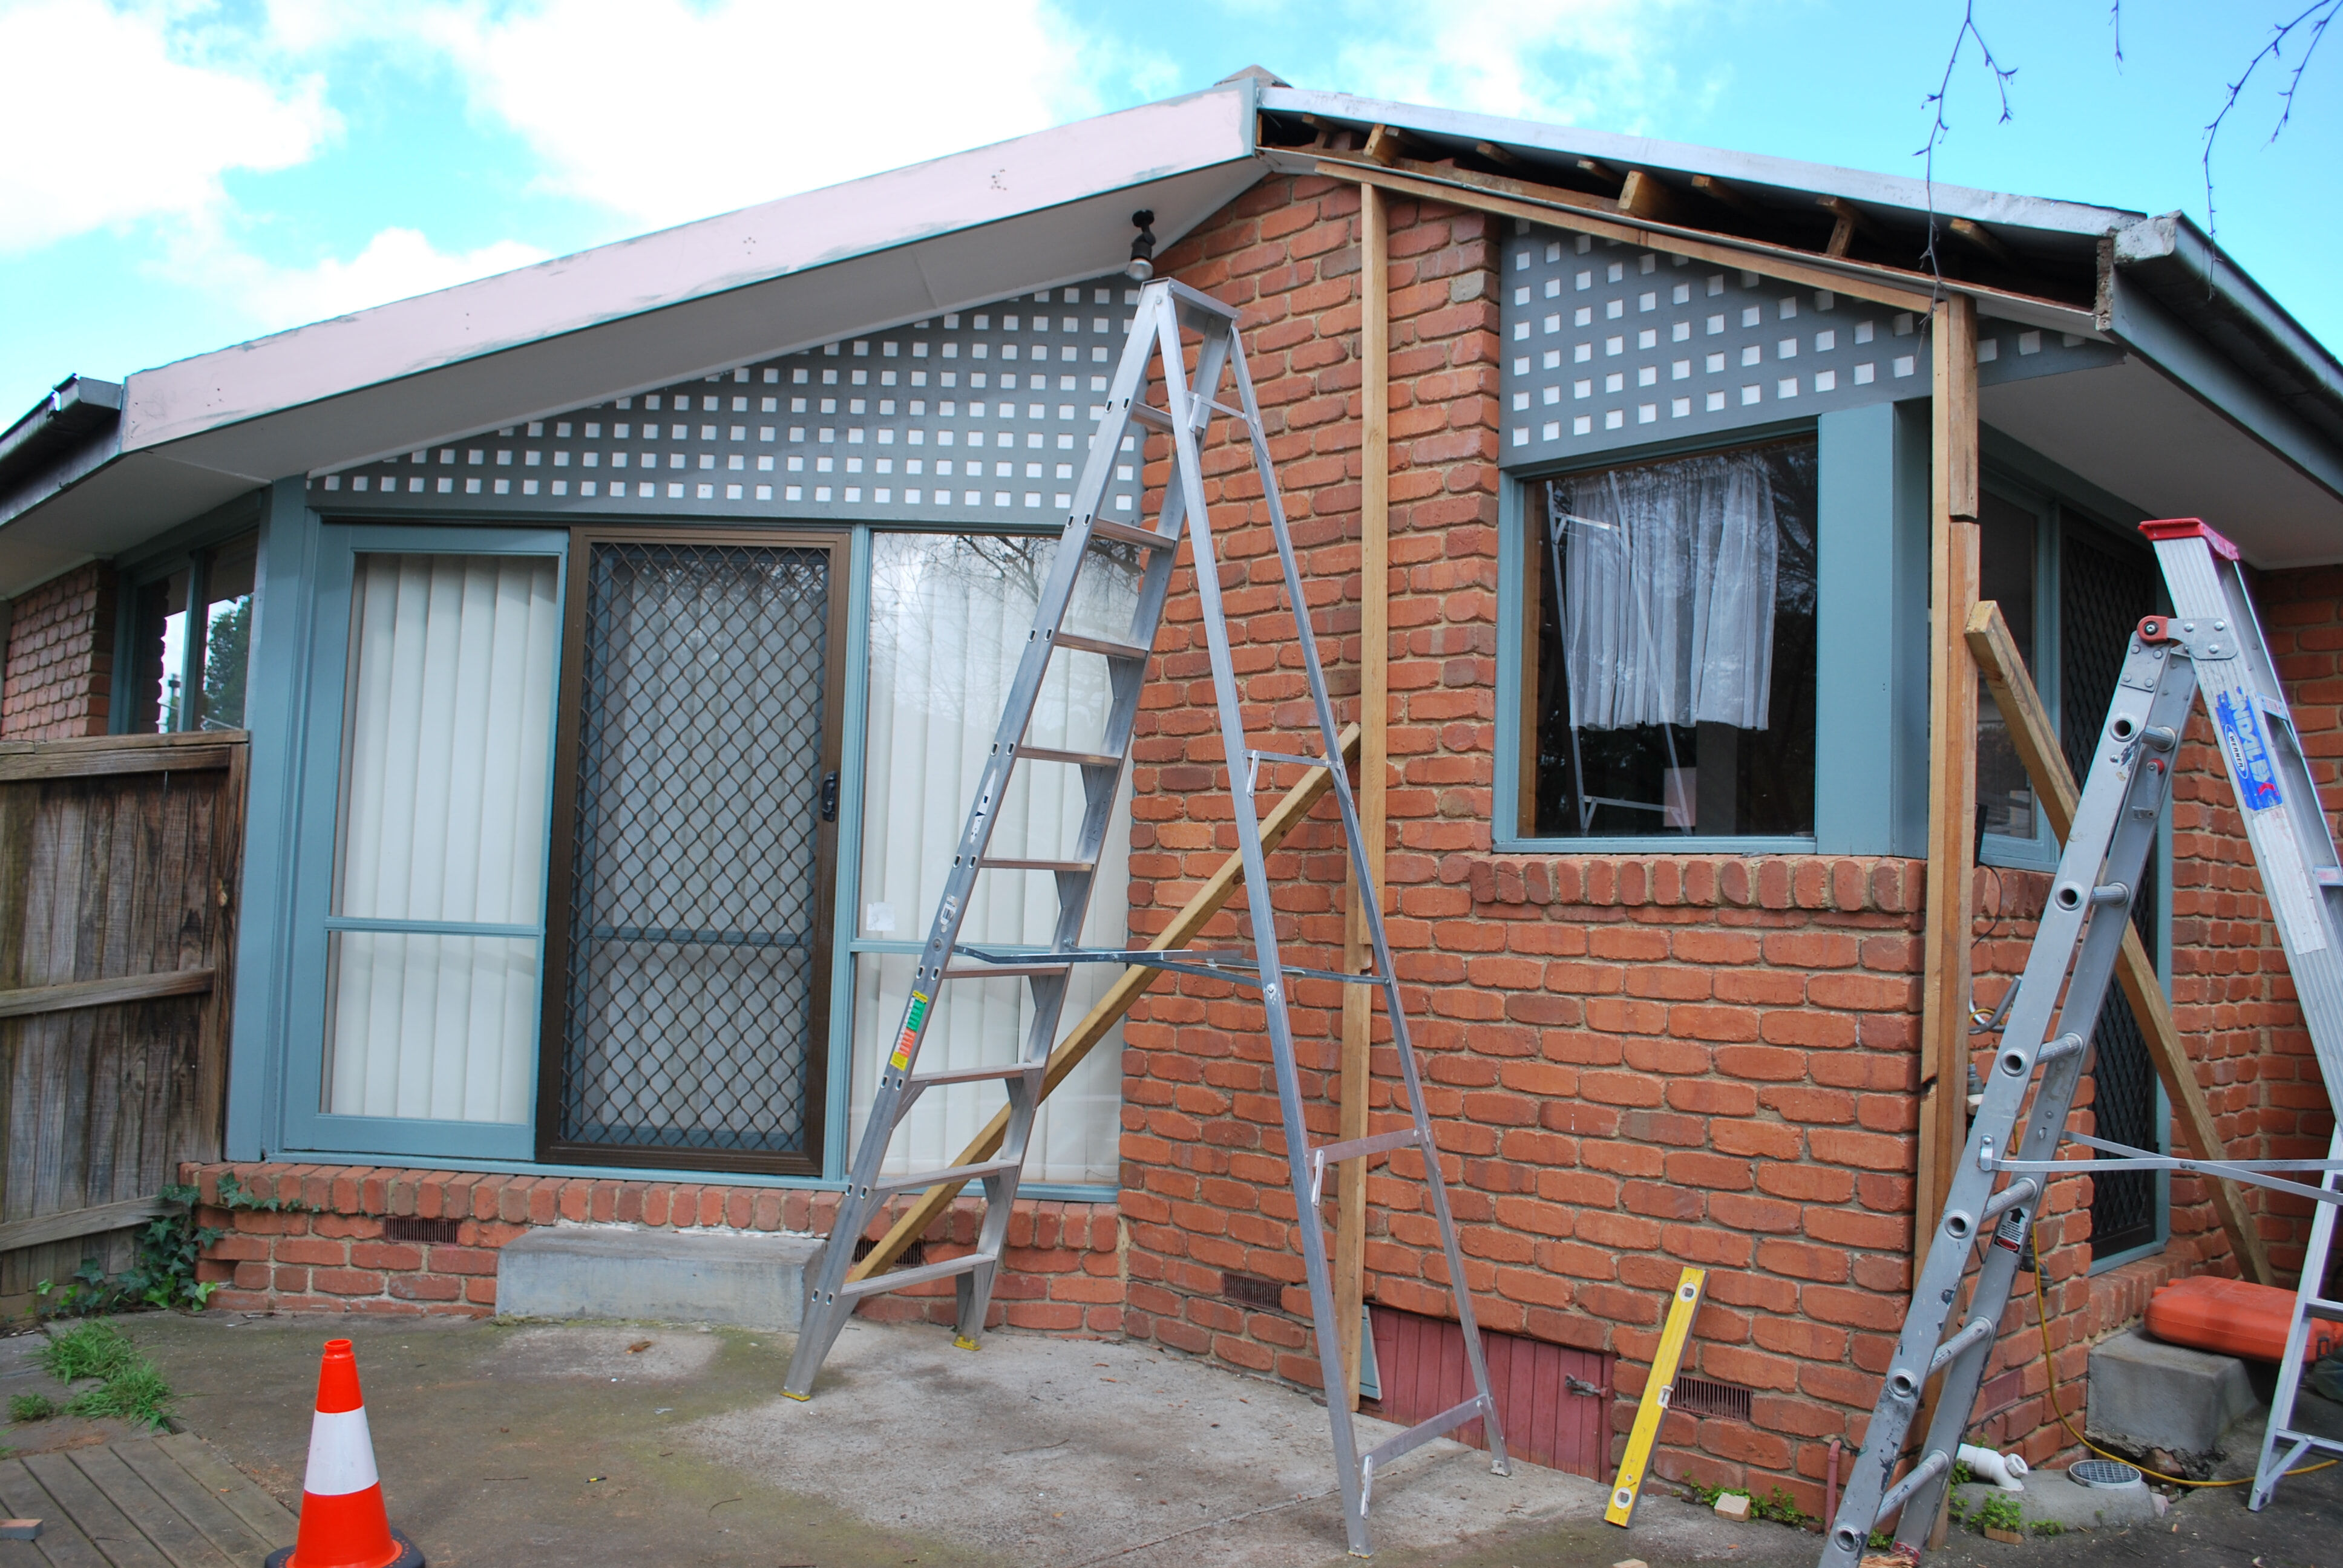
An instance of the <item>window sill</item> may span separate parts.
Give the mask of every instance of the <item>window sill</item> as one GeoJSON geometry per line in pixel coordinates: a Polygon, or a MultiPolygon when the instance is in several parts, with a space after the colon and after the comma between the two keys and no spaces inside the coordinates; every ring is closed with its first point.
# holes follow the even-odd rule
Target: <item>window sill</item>
{"type": "MultiPolygon", "coordinates": [[[[540,1163],[526,1160],[451,1158],[380,1151],[357,1152],[288,1148],[268,1151],[262,1163],[381,1170],[409,1169],[638,1182],[840,1191],[848,1183],[841,1178],[697,1171],[679,1168],[540,1163]]],[[[1120,1186],[1109,1184],[1048,1183],[1029,1181],[1019,1187],[1019,1200],[1110,1203],[1119,1201],[1120,1186]]],[[[254,1161],[228,1159],[220,1163],[241,1164],[254,1161]]]]}
{"type": "Polygon", "coordinates": [[[1587,857],[1723,856],[1744,858],[1815,854],[1818,839],[1811,836],[1736,837],[1668,834],[1594,839],[1544,838],[1499,834],[1493,837],[1493,852],[1503,854],[1561,855],[1587,857]]]}

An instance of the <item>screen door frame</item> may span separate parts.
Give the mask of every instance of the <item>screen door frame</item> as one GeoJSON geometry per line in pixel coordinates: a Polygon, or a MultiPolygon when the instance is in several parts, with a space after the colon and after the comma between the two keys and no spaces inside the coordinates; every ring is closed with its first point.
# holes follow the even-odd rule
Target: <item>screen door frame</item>
{"type": "Polygon", "coordinates": [[[830,1098],[833,949],[841,809],[817,815],[802,1137],[795,1152],[750,1152],[686,1146],[578,1141],[562,1137],[562,1091],[568,1040],[568,969],[574,900],[588,608],[597,545],[716,545],[758,548],[825,551],[829,560],[821,756],[816,778],[842,779],[851,577],[850,534],[842,528],[635,526],[582,526],[571,529],[558,703],[553,809],[543,956],[544,1008],[540,1031],[538,1158],[541,1162],[801,1176],[823,1174],[830,1098]]]}

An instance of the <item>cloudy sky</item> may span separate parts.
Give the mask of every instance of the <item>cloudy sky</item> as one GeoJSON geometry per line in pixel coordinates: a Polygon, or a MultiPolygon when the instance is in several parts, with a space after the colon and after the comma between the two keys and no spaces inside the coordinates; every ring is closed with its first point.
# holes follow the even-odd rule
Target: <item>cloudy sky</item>
{"type": "MultiPolygon", "coordinates": [[[[1255,61],[1295,83],[1915,175],[1962,0],[1453,0],[1189,1],[1172,6],[1084,0],[882,0],[860,5],[731,0],[0,0],[0,425],[68,373],[109,377],[281,328],[655,228],[1202,85],[1255,61]]],[[[1971,39],[1956,71],[1938,178],[2204,218],[2203,128],[2292,0],[2124,0],[2117,31],[2107,0],[1975,0],[1977,25],[2014,77],[2007,123],[1971,39]]],[[[2219,239],[2324,342],[2343,348],[2343,294],[2330,282],[2343,232],[2333,195],[2343,153],[2343,38],[2313,59],[2284,136],[2270,140],[2298,47],[2258,69],[2216,150],[2219,239]]]]}

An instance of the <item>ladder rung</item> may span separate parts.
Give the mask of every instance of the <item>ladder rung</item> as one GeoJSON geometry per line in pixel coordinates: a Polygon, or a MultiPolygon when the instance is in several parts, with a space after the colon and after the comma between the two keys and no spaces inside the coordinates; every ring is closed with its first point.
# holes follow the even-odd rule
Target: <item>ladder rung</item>
{"type": "Polygon", "coordinates": [[[1099,518],[1091,522],[1090,530],[1092,538],[1111,539],[1148,548],[1176,548],[1180,542],[1180,536],[1166,536],[1153,530],[1099,518]]]}
{"type": "Polygon", "coordinates": [[[882,1179],[872,1183],[870,1191],[874,1194],[910,1191],[922,1191],[938,1185],[976,1180],[1020,1169],[1022,1162],[1017,1159],[1000,1159],[991,1161],[882,1179]]]}
{"type": "Polygon", "coordinates": [[[985,857],[979,862],[982,869],[1021,870],[1044,870],[1059,872],[1083,872],[1095,869],[1095,860],[985,857]]]}
{"type": "Polygon", "coordinates": [[[1071,960],[1018,962],[975,968],[965,967],[947,968],[940,977],[945,980],[1023,978],[1065,974],[1072,966],[1071,960]]]}
{"type": "Polygon", "coordinates": [[[913,1074],[907,1081],[910,1084],[922,1086],[1006,1079],[1041,1071],[1046,1069],[1046,1061],[1012,1063],[1005,1065],[952,1069],[931,1073],[913,1074]]]}
{"type": "Polygon", "coordinates": [[[1080,752],[1037,747],[1026,746],[1020,748],[1016,755],[1018,760],[1055,762],[1088,767],[1121,768],[1123,759],[1119,755],[1090,752],[1080,752]]]}
{"type": "Polygon", "coordinates": [[[2333,1321],[2343,1321],[2343,1302],[2319,1298],[2311,1298],[2304,1303],[2306,1315],[2333,1321]]]}
{"type": "Polygon", "coordinates": [[[1150,657],[1151,650],[1131,643],[1095,638],[1061,631],[1054,639],[1056,647],[1103,655],[1109,658],[1144,660],[1150,657]]]}
{"type": "Polygon", "coordinates": [[[1172,430],[1173,422],[1168,412],[1140,401],[1135,401],[1129,406],[1128,411],[1131,418],[1158,429],[1167,431],[1172,430]]]}
{"type": "Polygon", "coordinates": [[[970,1272],[993,1259],[979,1251],[961,1257],[848,1281],[840,1286],[838,1294],[840,1299],[855,1299],[970,1272]]]}
{"type": "Polygon", "coordinates": [[[2318,867],[2313,872],[2317,882],[2321,887],[2343,887],[2343,867],[2318,867]]]}

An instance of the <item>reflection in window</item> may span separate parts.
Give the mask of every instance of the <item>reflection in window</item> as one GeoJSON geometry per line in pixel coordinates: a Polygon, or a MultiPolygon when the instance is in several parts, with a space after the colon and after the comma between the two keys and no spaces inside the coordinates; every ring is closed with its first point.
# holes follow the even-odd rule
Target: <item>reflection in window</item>
{"type": "MultiPolygon", "coordinates": [[[[901,1020],[914,968],[1015,675],[1058,540],[1040,538],[879,534],[872,542],[868,723],[855,988],[850,1139],[859,1140],[874,1094],[883,1044],[901,1020]],[[870,950],[879,943],[903,943],[910,951],[870,950]]],[[[1026,1170],[1031,1181],[1111,1184],[1120,1172],[1120,1030],[1092,1050],[1038,1113],[1026,1170]]],[[[1031,988],[1022,980],[951,984],[941,997],[922,1044],[922,1071],[1015,1060],[1034,1018],[1031,988]]],[[[1000,806],[990,852],[1001,858],[1071,858],[1090,801],[1076,768],[1039,761],[1019,767],[1000,806]]],[[[1071,651],[1052,658],[1026,739],[1032,745],[1071,750],[1101,749],[1111,696],[1102,657],[1071,651]]],[[[963,940],[1049,947],[1058,910],[1056,872],[997,870],[980,877],[962,927],[963,940]]],[[[945,1164],[1004,1101],[999,1083],[950,1085],[927,1091],[889,1149],[890,1173],[945,1164]]],[[[1126,940],[1131,805],[1127,777],[1111,800],[1081,944],[1120,948],[1126,940]]],[[[1096,553],[1080,578],[1065,630],[1127,641],[1139,597],[1137,551],[1119,560],[1096,553]]],[[[1120,971],[1110,965],[1079,965],[1070,983],[1060,1030],[1080,1018],[1120,971]]]]}
{"type": "Polygon", "coordinates": [[[1535,729],[1533,832],[1550,837],[1807,835],[1814,830],[1816,446],[1805,440],[1564,476],[1538,488],[1534,610],[1538,634],[1528,698],[1535,729]]]}
{"type": "Polygon", "coordinates": [[[229,729],[244,728],[245,687],[258,537],[246,535],[204,552],[170,573],[138,588],[135,597],[134,654],[125,727],[133,731],[165,732],[191,729],[229,729]],[[201,615],[189,615],[191,599],[200,604],[201,615]]]}
{"type": "MultiPolygon", "coordinates": [[[[2033,668],[2038,521],[2033,511],[1986,491],[1982,497],[1979,524],[1979,599],[1996,601],[2028,672],[2033,668]]],[[[1979,831],[2030,840],[2036,834],[2035,799],[2029,778],[2001,712],[1980,677],[1977,704],[1976,789],[1979,831]]]]}

